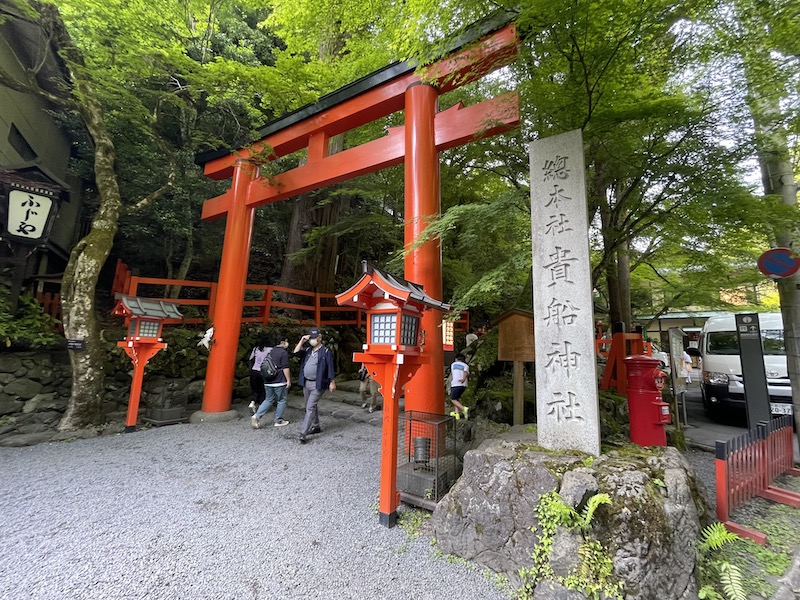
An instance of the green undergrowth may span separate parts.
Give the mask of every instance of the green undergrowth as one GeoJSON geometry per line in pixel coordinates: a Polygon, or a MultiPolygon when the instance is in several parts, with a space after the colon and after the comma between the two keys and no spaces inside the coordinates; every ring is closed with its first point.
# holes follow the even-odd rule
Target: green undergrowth
{"type": "Polygon", "coordinates": [[[49,315],[43,313],[40,304],[29,294],[23,294],[19,296],[16,310],[12,310],[8,288],[0,284],[0,343],[9,348],[15,345],[20,349],[38,349],[56,347],[63,341],[63,336],[55,332],[55,327],[58,321],[49,315]]]}
{"type": "Polygon", "coordinates": [[[422,533],[426,531],[431,515],[431,513],[425,510],[407,507],[403,510],[399,511],[397,517],[397,524],[406,534],[409,540],[417,539],[422,533]]]}
{"type": "Polygon", "coordinates": [[[764,547],[746,539],[741,539],[725,547],[720,554],[722,558],[739,567],[743,574],[745,590],[750,594],[762,597],[770,597],[776,592],[778,580],[792,564],[792,557],[800,546],[800,510],[791,507],[757,498],[747,502],[746,506],[732,515],[732,520],[739,524],[755,529],[767,535],[767,543],[764,547]]]}
{"type": "Polygon", "coordinates": [[[597,494],[590,498],[582,512],[577,511],[563,502],[557,492],[550,492],[541,496],[535,510],[539,527],[532,530],[537,533],[537,545],[532,556],[533,566],[519,570],[522,585],[515,596],[520,600],[528,600],[534,598],[534,590],[537,584],[544,580],[556,580],[568,589],[581,591],[589,598],[597,598],[604,597],[622,600],[622,583],[615,577],[613,562],[607,550],[599,540],[593,538],[591,532],[593,519],[597,510],[602,506],[611,504],[611,498],[606,494],[597,494]],[[580,564],[565,577],[556,576],[549,562],[557,527],[563,527],[570,531],[579,532],[582,540],[578,549],[580,564]]]}

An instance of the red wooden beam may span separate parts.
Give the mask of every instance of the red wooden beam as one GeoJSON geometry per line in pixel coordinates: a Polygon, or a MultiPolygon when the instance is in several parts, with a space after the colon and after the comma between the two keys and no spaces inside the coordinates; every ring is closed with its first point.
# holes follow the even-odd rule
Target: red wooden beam
{"type": "Polygon", "coordinates": [[[272,159],[290,154],[309,146],[311,136],[323,131],[329,138],[403,109],[405,92],[410,84],[423,80],[436,86],[439,92],[444,93],[468,82],[479,79],[493,70],[511,62],[518,51],[515,25],[511,24],[456,54],[421,70],[422,76],[413,73],[409,73],[372,89],[255,142],[247,148],[238,149],[230,154],[207,162],[204,166],[205,175],[216,180],[231,178],[235,161],[240,158],[246,158],[265,153],[272,159]]]}
{"type": "MultiPolygon", "coordinates": [[[[401,163],[405,154],[405,141],[402,127],[391,128],[386,136],[329,156],[317,155],[314,161],[269,178],[259,177],[249,185],[247,207],[256,207],[288,198],[312,190],[401,163]]],[[[436,148],[440,151],[513,129],[519,123],[518,96],[517,92],[510,92],[468,107],[457,105],[435,115],[436,148]]],[[[208,220],[219,218],[227,213],[231,197],[230,190],[221,195],[205,201],[201,218],[208,220]]]]}
{"type": "Polygon", "coordinates": [[[743,538],[749,539],[754,542],[760,545],[765,546],[767,542],[767,535],[759,531],[737,523],[732,521],[724,521],[723,523],[727,530],[743,538]]]}

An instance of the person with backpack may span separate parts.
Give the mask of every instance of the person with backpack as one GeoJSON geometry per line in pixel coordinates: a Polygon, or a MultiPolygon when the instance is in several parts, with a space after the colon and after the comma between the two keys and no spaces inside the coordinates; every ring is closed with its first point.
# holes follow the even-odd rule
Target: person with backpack
{"type": "Polygon", "coordinates": [[[302,336],[294,349],[294,354],[301,357],[301,362],[298,381],[302,388],[306,402],[306,414],[300,429],[299,443],[306,444],[308,435],[321,433],[317,408],[318,402],[325,390],[336,391],[333,356],[329,349],[322,344],[322,337],[319,328],[312,328],[307,335],[302,336]],[[305,342],[309,343],[309,348],[302,349],[305,342]]]}
{"type": "Polygon", "coordinates": [[[290,423],[282,418],[287,403],[288,389],[291,385],[288,354],[287,350],[289,342],[285,336],[279,336],[276,340],[276,344],[264,358],[260,366],[260,370],[265,390],[265,398],[251,418],[252,427],[258,430],[261,417],[275,404],[277,405],[275,414],[274,427],[283,427],[290,423]]]}
{"type": "Polygon", "coordinates": [[[254,399],[250,402],[249,407],[255,415],[259,405],[264,401],[266,392],[260,369],[264,358],[270,353],[271,349],[268,345],[268,338],[266,332],[261,332],[257,338],[256,344],[252,350],[249,357],[250,373],[250,383],[251,389],[254,395],[254,399]]]}

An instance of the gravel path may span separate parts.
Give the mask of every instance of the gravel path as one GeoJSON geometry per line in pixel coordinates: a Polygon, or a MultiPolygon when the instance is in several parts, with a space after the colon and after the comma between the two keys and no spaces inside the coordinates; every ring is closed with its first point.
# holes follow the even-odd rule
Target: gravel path
{"type": "Polygon", "coordinates": [[[708,451],[690,448],[683,453],[690,465],[695,469],[699,480],[703,483],[706,498],[708,502],[709,509],[712,516],[716,514],[716,482],[715,461],[714,454],[708,451]]]}
{"type": "Polygon", "coordinates": [[[107,437],[18,448],[0,448],[2,532],[0,539],[0,599],[186,599],[351,598],[412,599],[443,598],[497,599],[509,597],[479,571],[437,556],[424,535],[412,540],[399,526],[389,530],[379,525],[376,507],[379,477],[380,427],[328,417],[322,419],[323,433],[303,447],[295,439],[299,412],[290,408],[286,413],[292,424],[285,428],[251,429],[247,420],[215,424],[169,426],[107,437]]]}
{"type": "MultiPolygon", "coordinates": [[[[378,524],[377,505],[380,464],[380,421],[338,402],[331,403],[322,419],[324,432],[302,447],[296,439],[301,404],[291,400],[286,414],[293,424],[277,430],[266,417],[264,429],[252,430],[248,418],[228,423],[171,426],[112,436],[18,448],[0,448],[0,502],[3,518],[0,540],[0,599],[253,599],[292,598],[420,600],[431,598],[507,599],[510,594],[494,585],[481,570],[438,556],[425,534],[412,539],[400,526],[389,530],[378,524]]],[[[685,455],[703,483],[712,515],[715,501],[714,453],[690,448],[685,455]]],[[[800,555],[795,556],[795,567],[787,575],[784,591],[796,588],[800,574],[800,555]]],[[[774,598],[792,598],[790,591],[774,598]]]]}

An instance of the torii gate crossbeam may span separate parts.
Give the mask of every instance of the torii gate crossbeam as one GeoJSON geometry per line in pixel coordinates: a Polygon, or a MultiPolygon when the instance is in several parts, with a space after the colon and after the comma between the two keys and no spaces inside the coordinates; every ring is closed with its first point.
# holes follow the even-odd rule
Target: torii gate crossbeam
{"type": "MultiPolygon", "coordinates": [[[[516,32],[513,23],[491,33],[470,46],[444,58],[416,74],[408,65],[393,65],[361,81],[355,93],[346,87],[327,98],[336,101],[317,110],[305,108],[265,128],[264,137],[247,147],[197,158],[207,176],[218,180],[232,178],[232,187],[225,193],[204,203],[202,218],[206,220],[227,217],[215,312],[212,316],[216,340],[210,351],[202,409],[192,417],[193,421],[215,420],[212,415],[229,412],[254,212],[256,207],[405,162],[405,245],[408,249],[426,227],[427,219],[440,212],[438,152],[514,128],[519,123],[518,96],[512,92],[466,108],[460,104],[438,113],[438,95],[480,78],[511,61],[517,53],[516,32]],[[392,129],[382,138],[330,155],[329,138],[404,109],[407,123],[392,129]],[[252,159],[276,159],[307,147],[307,163],[269,178],[261,177],[252,159]],[[370,86],[376,78],[382,82],[370,86]]],[[[441,312],[430,310],[422,326],[426,333],[425,353],[430,353],[431,363],[420,370],[406,389],[406,409],[438,413],[444,412],[443,362],[441,312]]],[[[442,301],[441,249],[438,240],[432,240],[410,251],[405,262],[405,278],[423,286],[428,295],[442,301]]]]}

